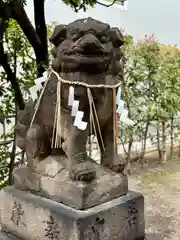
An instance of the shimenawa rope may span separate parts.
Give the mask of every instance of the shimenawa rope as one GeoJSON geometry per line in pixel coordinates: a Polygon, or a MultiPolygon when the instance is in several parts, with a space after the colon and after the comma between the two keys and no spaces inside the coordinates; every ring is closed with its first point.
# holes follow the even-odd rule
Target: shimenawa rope
{"type": "MultiPolygon", "coordinates": [[[[96,137],[97,137],[97,133],[92,109],[94,108],[94,111],[98,129],[101,142],[103,150],[105,151],[103,140],[100,129],[100,126],[95,106],[90,88],[109,88],[113,90],[114,90],[118,87],[122,84],[118,83],[114,85],[103,85],[105,84],[92,85],[82,82],[71,81],[62,79],[59,74],[50,67],[49,67],[47,71],[49,72],[49,76],[46,80],[38,100],[36,104],[34,113],[31,121],[30,126],[31,127],[33,123],[43,95],[48,82],[52,74],[52,73],[56,76],[58,80],[57,87],[57,99],[55,113],[54,125],[53,130],[52,143],[51,147],[61,147],[61,124],[59,124],[61,121],[61,83],[65,83],[71,85],[78,85],[83,86],[87,88],[87,93],[89,101],[90,109],[90,126],[91,130],[89,131],[92,131],[92,126],[93,126],[96,137]]],[[[114,99],[114,91],[113,92],[113,116],[114,114],[114,108],[116,103],[114,99]]],[[[116,120],[114,116],[113,120],[114,130],[115,131],[116,120]]],[[[114,131],[114,145],[116,145],[116,134],[114,131]]]]}

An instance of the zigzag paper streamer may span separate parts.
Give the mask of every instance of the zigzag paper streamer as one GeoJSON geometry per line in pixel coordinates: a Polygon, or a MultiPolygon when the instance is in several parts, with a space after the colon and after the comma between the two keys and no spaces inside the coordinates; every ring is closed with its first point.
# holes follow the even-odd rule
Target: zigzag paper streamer
{"type": "Polygon", "coordinates": [[[85,130],[87,126],[87,122],[82,121],[83,115],[84,117],[84,112],[80,111],[78,111],[75,118],[74,125],[75,126],[79,129],[84,131],[85,130]]]}
{"type": "Polygon", "coordinates": [[[121,99],[121,88],[119,87],[117,92],[116,99],[117,110],[116,110],[119,115],[120,113],[120,121],[127,125],[133,126],[134,125],[134,121],[132,121],[132,120],[128,118],[128,110],[126,109],[124,109],[125,102],[121,99]]]}
{"type": "Polygon", "coordinates": [[[121,99],[121,88],[119,87],[117,92],[116,99],[117,111],[116,109],[117,113],[121,114],[123,112],[124,108],[124,106],[125,102],[122,100],[121,99]]]}
{"type": "Polygon", "coordinates": [[[44,81],[44,77],[41,77],[35,80],[35,82],[36,86],[38,90],[38,91],[42,88],[42,84],[45,80],[44,81]]]}
{"type": "Polygon", "coordinates": [[[87,127],[87,122],[82,121],[83,115],[84,117],[84,112],[80,111],[78,111],[79,105],[79,101],[75,100],[74,99],[74,87],[70,86],[69,88],[68,105],[68,106],[72,106],[71,115],[71,116],[75,117],[74,124],[74,126],[78,128],[79,129],[84,131],[87,127]]]}
{"type": "Polygon", "coordinates": [[[45,71],[43,74],[44,79],[46,80],[48,77],[48,71],[45,71]]]}
{"type": "Polygon", "coordinates": [[[29,89],[30,91],[31,96],[34,102],[35,98],[36,100],[38,96],[37,95],[37,88],[35,84],[34,86],[33,86],[29,89]]]}
{"type": "Polygon", "coordinates": [[[116,111],[118,112],[116,113],[122,114],[122,113],[124,109],[125,102],[122,100],[120,100],[116,111]]]}
{"type": "Polygon", "coordinates": [[[126,119],[125,120],[126,125],[133,126],[134,125],[134,121],[132,121],[132,120],[128,118],[126,119]]]}
{"type": "Polygon", "coordinates": [[[126,109],[124,109],[120,117],[120,121],[126,124],[126,125],[130,125],[133,126],[134,125],[134,121],[132,121],[132,120],[128,118],[128,110],[126,109]]]}
{"type": "Polygon", "coordinates": [[[37,97],[37,92],[41,90],[43,88],[42,83],[44,83],[46,80],[48,76],[48,72],[46,71],[44,72],[42,77],[36,79],[35,81],[35,85],[33,86],[29,89],[30,91],[31,96],[34,102],[35,98],[36,100],[38,96],[37,97]]]}
{"type": "Polygon", "coordinates": [[[72,105],[72,107],[71,116],[75,117],[77,113],[79,106],[79,101],[75,100],[74,101],[72,105]]]}
{"type": "Polygon", "coordinates": [[[116,103],[118,106],[120,99],[121,101],[121,88],[119,87],[117,92],[116,99],[116,103]]]}
{"type": "Polygon", "coordinates": [[[68,106],[72,106],[74,101],[74,87],[70,86],[69,91],[68,102],[68,106]]]}

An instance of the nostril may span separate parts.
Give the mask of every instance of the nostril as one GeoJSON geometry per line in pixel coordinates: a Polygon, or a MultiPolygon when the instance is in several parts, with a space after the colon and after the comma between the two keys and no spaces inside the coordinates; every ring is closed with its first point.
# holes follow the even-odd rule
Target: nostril
{"type": "Polygon", "coordinates": [[[91,43],[91,44],[84,45],[83,48],[85,53],[98,54],[103,54],[104,52],[104,48],[100,45],[95,43],[91,43]]]}
{"type": "Polygon", "coordinates": [[[96,52],[100,53],[104,52],[104,48],[102,43],[101,43],[97,37],[90,33],[86,34],[85,36],[81,37],[81,41],[77,43],[80,43],[78,44],[84,52],[96,52]]]}
{"type": "Polygon", "coordinates": [[[104,52],[104,48],[101,46],[97,46],[96,44],[92,43],[90,44],[89,42],[88,44],[84,44],[80,46],[78,44],[78,46],[76,45],[72,46],[72,52],[77,53],[84,54],[82,53],[87,54],[103,54],[104,52]]]}

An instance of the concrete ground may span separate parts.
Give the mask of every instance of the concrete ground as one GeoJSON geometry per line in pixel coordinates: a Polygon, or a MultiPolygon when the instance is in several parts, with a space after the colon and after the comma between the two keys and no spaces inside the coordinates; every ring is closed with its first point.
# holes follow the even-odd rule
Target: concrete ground
{"type": "Polygon", "coordinates": [[[138,191],[144,194],[145,200],[145,209],[146,231],[148,240],[180,240],[180,159],[175,159],[167,162],[167,163],[159,165],[156,163],[154,163],[150,166],[145,166],[142,170],[138,164],[131,165],[132,173],[129,177],[129,189],[138,191]]]}

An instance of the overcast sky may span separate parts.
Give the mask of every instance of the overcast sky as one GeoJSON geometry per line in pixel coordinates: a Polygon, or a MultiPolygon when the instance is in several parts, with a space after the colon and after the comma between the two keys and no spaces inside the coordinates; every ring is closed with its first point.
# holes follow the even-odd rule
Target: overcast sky
{"type": "MultiPolygon", "coordinates": [[[[115,26],[123,28],[128,32],[138,39],[142,37],[146,34],[150,34],[154,33],[159,41],[166,44],[178,44],[180,47],[180,33],[179,29],[180,17],[180,0],[128,0],[128,12],[123,12],[120,10],[112,7],[108,8],[101,6],[96,5],[95,9],[90,8],[85,14],[81,12],[77,14],[69,7],[65,5],[59,0],[46,0],[45,10],[46,12],[46,19],[47,23],[51,23],[51,21],[58,21],[59,23],[66,24],[78,18],[91,16],[91,17],[107,22],[112,26],[115,26]]],[[[28,3],[27,8],[27,12],[31,19],[33,19],[33,9],[32,0],[27,0],[28,3]]]]}

